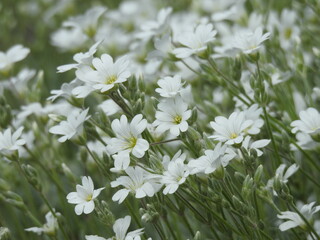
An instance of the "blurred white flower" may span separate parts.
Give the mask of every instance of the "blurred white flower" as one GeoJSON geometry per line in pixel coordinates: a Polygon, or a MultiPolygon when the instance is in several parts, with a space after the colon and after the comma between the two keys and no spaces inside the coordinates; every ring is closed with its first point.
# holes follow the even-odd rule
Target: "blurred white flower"
{"type": "Polygon", "coordinates": [[[59,29],[53,33],[51,35],[51,41],[52,45],[58,47],[61,51],[65,51],[76,50],[80,49],[88,39],[88,38],[80,29],[76,28],[71,28],[73,29],[59,29]]]}
{"type": "MultiPolygon", "coordinates": [[[[58,227],[58,220],[53,216],[52,212],[48,212],[45,216],[46,220],[46,223],[41,227],[33,227],[25,229],[25,231],[28,231],[33,232],[39,235],[40,235],[43,233],[44,233],[50,236],[55,235],[55,233],[58,227]]],[[[58,216],[60,216],[60,213],[56,212],[55,214],[58,216]]]]}
{"type": "Polygon", "coordinates": [[[299,113],[300,120],[296,120],[291,123],[291,127],[293,127],[292,132],[292,133],[296,133],[299,131],[312,135],[316,135],[320,133],[320,113],[314,108],[308,108],[308,109],[299,113]]]}
{"type": "Polygon", "coordinates": [[[162,97],[169,98],[175,97],[176,96],[180,93],[182,89],[183,83],[181,83],[181,77],[180,75],[176,75],[172,77],[168,76],[158,80],[157,83],[158,84],[160,88],[156,88],[155,91],[159,93],[162,97]]]}
{"type": "Polygon", "coordinates": [[[181,97],[177,97],[172,99],[170,98],[158,104],[158,109],[161,110],[156,112],[156,119],[153,124],[156,128],[156,131],[160,133],[164,133],[165,131],[170,130],[170,133],[174,136],[179,136],[180,132],[184,132],[188,130],[188,125],[187,121],[191,116],[191,110],[188,110],[188,104],[184,102],[181,97]]]}
{"type": "Polygon", "coordinates": [[[26,144],[26,141],[23,139],[19,139],[21,135],[24,128],[23,127],[19,127],[12,135],[11,128],[6,129],[4,132],[0,132],[0,153],[5,154],[10,154],[12,151],[19,150],[19,149],[22,145],[26,144]]]}
{"type": "Polygon", "coordinates": [[[147,41],[151,38],[158,35],[162,34],[168,27],[169,18],[172,11],[172,7],[167,7],[169,8],[164,8],[159,11],[157,15],[157,19],[154,21],[148,21],[142,24],[141,28],[142,32],[139,33],[135,36],[138,38],[147,41]]]}
{"type": "Polygon", "coordinates": [[[112,200],[114,201],[118,201],[119,204],[123,202],[130,192],[135,194],[135,198],[143,198],[147,196],[151,197],[159,190],[161,186],[155,181],[158,176],[151,174],[139,167],[128,167],[125,171],[128,176],[121,176],[114,181],[111,182],[111,187],[114,188],[119,186],[123,186],[124,188],[118,191],[113,195],[112,200]]]}
{"type": "Polygon", "coordinates": [[[126,56],[121,57],[115,62],[113,62],[113,58],[108,54],[104,54],[99,58],[95,58],[92,60],[92,64],[96,70],[95,70],[88,66],[81,66],[76,72],[76,76],[82,81],[91,85],[93,89],[100,90],[101,92],[105,92],[113,88],[115,84],[125,82],[129,78],[131,74],[129,70],[128,71],[129,62],[126,56]]]}
{"type": "Polygon", "coordinates": [[[143,228],[132,231],[127,233],[129,226],[130,226],[131,218],[130,216],[125,216],[127,217],[121,218],[116,220],[113,226],[113,230],[115,234],[115,236],[111,238],[108,238],[108,239],[94,235],[87,235],[85,236],[86,240],[114,240],[112,239],[121,240],[141,240],[140,235],[144,234],[143,233],[143,228]]]}
{"type": "Polygon", "coordinates": [[[246,121],[244,112],[233,112],[229,117],[228,119],[224,117],[220,116],[216,117],[214,121],[210,122],[211,127],[215,130],[215,134],[209,137],[215,140],[216,140],[229,145],[238,144],[240,144],[244,139],[245,134],[246,136],[246,129],[252,125],[253,121],[251,120],[247,120],[246,121]]]}
{"type": "Polygon", "coordinates": [[[58,135],[64,135],[57,140],[60,142],[64,142],[71,139],[76,136],[80,135],[82,133],[83,129],[83,123],[91,117],[87,116],[89,109],[88,107],[87,109],[77,113],[78,112],[73,112],[68,115],[67,120],[62,121],[56,126],[51,127],[49,130],[50,133],[58,135]]]}
{"type": "Polygon", "coordinates": [[[82,15],[72,17],[68,20],[63,23],[64,28],[65,27],[71,27],[80,29],[84,33],[89,37],[93,37],[95,35],[97,28],[99,18],[106,12],[107,8],[105,7],[99,6],[95,6],[88,10],[82,15]]]}
{"type": "Polygon", "coordinates": [[[253,104],[253,105],[243,111],[245,116],[246,121],[247,120],[251,120],[252,122],[252,124],[245,130],[248,134],[253,135],[260,133],[260,128],[263,126],[264,122],[261,118],[260,116],[262,113],[262,109],[261,107],[260,109],[258,104],[253,104]]]}
{"type": "Polygon", "coordinates": [[[189,32],[185,33],[178,38],[178,42],[184,47],[180,47],[173,50],[173,54],[175,54],[177,58],[186,58],[194,54],[197,54],[202,52],[206,50],[207,48],[207,44],[215,40],[215,35],[217,34],[217,30],[213,30],[213,25],[211,24],[201,24],[197,26],[193,32],[189,32]]]}
{"type": "Polygon", "coordinates": [[[14,45],[5,52],[1,52],[0,50],[0,71],[8,71],[14,63],[18,62],[22,60],[27,57],[27,56],[30,52],[30,48],[26,48],[21,45],[14,45]]]}
{"type": "Polygon", "coordinates": [[[189,161],[188,166],[191,170],[190,169],[191,174],[202,173],[209,174],[215,171],[219,168],[222,167],[226,167],[229,163],[236,155],[236,153],[230,148],[226,145],[222,145],[220,141],[215,147],[214,150],[207,150],[205,151],[205,155],[193,160],[189,161]]]}
{"type": "Polygon", "coordinates": [[[94,190],[94,185],[92,180],[90,176],[86,177],[85,175],[83,178],[82,176],[82,185],[77,184],[76,187],[77,192],[72,192],[67,195],[67,197],[68,203],[75,204],[76,204],[75,208],[75,212],[77,215],[81,215],[83,213],[87,214],[91,213],[94,209],[95,205],[94,203],[94,199],[97,198],[100,193],[104,188],[105,187],[94,190]]]}
{"type": "MultiPolygon", "coordinates": [[[[277,218],[287,220],[278,226],[281,231],[286,231],[289,229],[294,228],[298,226],[302,227],[306,226],[306,222],[302,219],[298,213],[289,211],[285,211],[280,214],[277,215],[277,218]]],[[[311,221],[314,214],[320,210],[320,206],[313,207],[315,203],[316,202],[312,202],[312,203],[304,205],[301,207],[300,212],[308,221],[311,221]]]]}

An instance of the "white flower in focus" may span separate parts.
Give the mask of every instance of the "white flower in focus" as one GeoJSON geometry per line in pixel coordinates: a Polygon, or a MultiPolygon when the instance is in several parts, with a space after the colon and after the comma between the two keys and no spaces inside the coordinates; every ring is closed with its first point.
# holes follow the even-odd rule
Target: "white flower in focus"
{"type": "Polygon", "coordinates": [[[77,68],[82,65],[86,65],[91,66],[92,60],[93,60],[93,56],[96,52],[97,51],[97,47],[101,44],[102,41],[99,41],[94,44],[94,45],[90,47],[89,51],[84,53],[81,52],[74,55],[73,58],[76,63],[68,64],[57,67],[58,73],[69,71],[69,70],[77,68]]]}
{"type": "Polygon", "coordinates": [[[174,97],[178,95],[182,89],[183,83],[181,83],[181,76],[177,75],[176,75],[172,77],[164,77],[164,78],[157,81],[157,85],[158,84],[160,88],[156,88],[155,91],[159,93],[162,97],[169,98],[170,98],[174,97]]]}
{"type": "Polygon", "coordinates": [[[143,228],[132,231],[127,233],[129,226],[130,226],[131,218],[130,216],[125,216],[127,217],[121,218],[116,220],[113,226],[113,230],[115,234],[115,236],[111,238],[105,239],[105,238],[94,235],[87,235],[85,236],[86,240],[114,240],[112,239],[121,240],[141,240],[140,235],[144,234],[143,233],[143,228]]]}
{"type": "Polygon", "coordinates": [[[104,54],[99,58],[95,58],[92,60],[92,64],[96,70],[95,70],[88,66],[83,66],[79,68],[76,72],[76,76],[82,81],[91,85],[94,89],[99,90],[102,92],[105,92],[113,88],[115,84],[125,82],[129,78],[131,74],[129,70],[128,71],[129,62],[126,56],[120,58],[115,62],[113,62],[113,58],[108,54],[104,54]]]}
{"type": "Polygon", "coordinates": [[[215,40],[215,35],[217,34],[217,30],[213,30],[213,25],[211,24],[201,24],[197,26],[193,32],[188,32],[184,34],[183,34],[178,38],[178,42],[184,46],[180,47],[173,50],[173,54],[175,54],[177,58],[186,58],[191,56],[191,55],[200,53],[206,50],[207,48],[207,44],[215,40]]]}
{"type": "Polygon", "coordinates": [[[119,186],[123,186],[124,188],[118,191],[113,195],[112,200],[114,201],[118,201],[119,204],[123,202],[130,192],[134,194],[136,198],[152,197],[159,189],[159,184],[156,184],[154,180],[157,176],[151,174],[139,167],[128,167],[125,171],[128,176],[121,176],[114,181],[111,182],[111,187],[114,188],[119,186]]]}
{"type": "Polygon", "coordinates": [[[8,52],[1,52],[0,50],[0,71],[6,71],[10,69],[13,64],[22,60],[27,57],[27,56],[30,52],[30,48],[26,48],[21,45],[15,45],[13,46],[6,51],[8,52]]]}
{"type": "Polygon", "coordinates": [[[79,113],[73,112],[69,115],[68,114],[67,120],[63,121],[60,122],[59,125],[51,127],[49,130],[50,133],[58,135],[64,135],[57,140],[60,142],[64,142],[71,139],[76,136],[82,133],[83,129],[83,124],[86,120],[90,118],[90,116],[87,116],[89,109],[88,107],[87,109],[80,112],[79,113]]]}
{"type": "Polygon", "coordinates": [[[299,131],[312,135],[316,135],[320,133],[320,113],[314,108],[308,108],[308,109],[299,113],[300,120],[296,120],[291,123],[291,127],[293,127],[292,132],[292,133],[296,133],[299,131]]]}
{"type": "MultiPolygon", "coordinates": [[[[303,219],[302,219],[298,213],[289,211],[286,211],[279,214],[276,216],[280,219],[288,220],[279,225],[279,229],[282,231],[286,231],[289,229],[294,228],[299,226],[303,228],[306,224],[303,219]]],[[[313,207],[314,203],[316,202],[312,202],[312,203],[304,205],[301,207],[300,212],[308,221],[311,221],[314,214],[320,210],[320,206],[313,207]]]]}
{"type": "Polygon", "coordinates": [[[215,140],[216,140],[229,145],[238,144],[240,144],[244,139],[244,135],[246,134],[245,130],[252,125],[253,121],[251,120],[247,120],[246,121],[244,112],[233,112],[228,119],[224,117],[220,116],[216,117],[214,122],[210,122],[211,127],[215,130],[215,134],[209,137],[215,140]]]}
{"type": "Polygon", "coordinates": [[[184,159],[177,158],[169,162],[167,166],[166,170],[163,174],[161,181],[165,186],[164,191],[163,189],[163,194],[172,194],[177,191],[178,187],[186,181],[186,179],[189,175],[189,170],[188,166],[184,164],[184,159]]]}
{"type": "MultiPolygon", "coordinates": [[[[274,184],[275,179],[278,179],[280,182],[287,183],[289,178],[296,172],[298,171],[299,167],[297,164],[292,164],[288,169],[286,164],[282,164],[276,169],[275,176],[275,177],[269,180],[268,179],[267,186],[268,188],[272,188],[274,184]]],[[[277,195],[276,191],[273,191],[274,195],[277,196],[277,195]]]]}
{"type": "MultiPolygon", "coordinates": [[[[51,236],[54,235],[55,235],[56,229],[58,228],[58,224],[57,220],[50,211],[45,215],[46,221],[46,223],[42,226],[44,227],[33,227],[25,229],[25,231],[28,231],[33,232],[39,235],[40,235],[43,233],[44,233],[51,236]]],[[[56,212],[58,213],[54,213],[58,216],[60,216],[60,213],[56,212]]]]}
{"type": "Polygon", "coordinates": [[[260,149],[266,146],[270,143],[271,140],[265,139],[263,139],[255,141],[251,141],[251,137],[250,136],[246,136],[242,143],[242,147],[246,149],[248,154],[250,155],[250,150],[253,149],[256,151],[258,157],[260,157],[263,153],[260,149]]]}
{"type": "Polygon", "coordinates": [[[23,139],[19,139],[21,135],[24,128],[23,127],[19,127],[12,135],[11,130],[11,128],[6,129],[4,132],[0,132],[0,153],[6,154],[10,154],[12,151],[19,150],[19,149],[22,145],[26,144],[26,141],[23,139]]]}
{"type": "Polygon", "coordinates": [[[191,110],[188,110],[188,105],[183,101],[181,97],[177,97],[173,99],[170,98],[158,104],[158,109],[161,110],[156,112],[156,119],[152,125],[157,126],[156,131],[160,133],[164,133],[165,131],[170,130],[170,133],[174,136],[178,136],[180,132],[184,132],[188,130],[188,125],[187,121],[191,116],[191,110]]]}
{"type": "Polygon", "coordinates": [[[75,204],[76,204],[75,208],[75,212],[77,215],[81,215],[83,213],[87,214],[91,213],[94,209],[95,205],[94,203],[94,199],[97,198],[100,193],[104,188],[105,187],[94,190],[94,185],[92,180],[90,176],[86,177],[85,175],[83,178],[82,176],[82,185],[77,184],[76,187],[77,192],[72,192],[67,195],[67,197],[68,203],[75,204]]]}
{"type": "Polygon", "coordinates": [[[229,149],[227,145],[223,145],[219,142],[215,147],[214,150],[207,150],[205,151],[205,155],[200,157],[197,159],[192,160],[188,163],[188,167],[192,170],[190,170],[191,174],[202,173],[209,174],[215,171],[219,168],[222,167],[226,167],[231,160],[236,156],[236,154],[230,147],[229,149]]]}
{"type": "Polygon", "coordinates": [[[120,153],[115,156],[115,165],[116,169],[120,169],[124,170],[129,166],[130,160],[129,153],[132,153],[135,157],[139,158],[143,157],[145,153],[149,148],[149,144],[146,140],[141,137],[141,133],[146,129],[147,125],[147,120],[143,118],[142,114],[139,114],[134,117],[130,123],[128,123],[128,118],[124,115],[121,116],[120,120],[118,119],[113,120],[111,127],[115,134],[116,134],[116,138],[111,138],[108,142],[107,150],[111,155],[115,153],[120,153]]]}

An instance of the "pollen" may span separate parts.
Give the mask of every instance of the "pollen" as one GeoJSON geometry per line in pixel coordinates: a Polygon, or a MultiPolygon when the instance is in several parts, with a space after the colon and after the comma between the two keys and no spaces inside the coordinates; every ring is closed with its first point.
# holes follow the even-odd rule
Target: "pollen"
{"type": "Polygon", "coordinates": [[[86,201],[88,201],[88,202],[92,200],[92,194],[90,194],[86,197],[86,201]]]}
{"type": "Polygon", "coordinates": [[[128,139],[128,142],[129,148],[134,148],[137,142],[137,138],[133,137],[132,137],[128,139]]]}
{"type": "Polygon", "coordinates": [[[174,117],[173,122],[173,123],[178,124],[180,124],[182,120],[182,117],[179,115],[178,115],[174,117]]]}
{"type": "Polygon", "coordinates": [[[106,84],[110,84],[114,83],[117,79],[117,76],[116,75],[112,75],[108,77],[107,77],[105,82],[106,84]]]}
{"type": "Polygon", "coordinates": [[[231,139],[234,139],[238,137],[239,136],[235,133],[232,133],[230,136],[231,139]]]}

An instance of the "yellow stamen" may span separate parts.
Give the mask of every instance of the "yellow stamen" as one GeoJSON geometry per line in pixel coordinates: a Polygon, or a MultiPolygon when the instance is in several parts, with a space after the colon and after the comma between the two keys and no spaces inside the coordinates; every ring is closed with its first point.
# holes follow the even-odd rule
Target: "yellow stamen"
{"type": "Polygon", "coordinates": [[[180,124],[182,120],[182,117],[179,115],[178,115],[174,117],[173,122],[173,123],[178,124],[180,124]]]}
{"type": "Polygon", "coordinates": [[[114,83],[117,79],[117,76],[116,75],[112,75],[108,77],[107,78],[105,82],[106,84],[110,84],[114,83]]]}

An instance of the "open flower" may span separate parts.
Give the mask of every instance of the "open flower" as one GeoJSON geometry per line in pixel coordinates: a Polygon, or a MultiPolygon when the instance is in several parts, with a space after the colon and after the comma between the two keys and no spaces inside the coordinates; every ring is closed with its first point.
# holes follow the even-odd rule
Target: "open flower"
{"type": "Polygon", "coordinates": [[[104,54],[99,58],[95,58],[92,60],[92,64],[96,70],[88,66],[83,66],[79,68],[76,72],[76,76],[82,81],[91,85],[94,89],[99,90],[102,92],[105,92],[113,88],[115,84],[125,82],[129,78],[131,74],[129,70],[128,71],[129,62],[126,56],[120,58],[115,62],[113,62],[113,58],[108,54],[104,54]]]}
{"type": "Polygon", "coordinates": [[[116,135],[116,138],[111,138],[108,142],[107,150],[110,154],[119,153],[119,154],[115,156],[115,168],[122,166],[121,169],[126,169],[129,165],[129,153],[132,153],[135,157],[139,158],[143,157],[145,153],[149,148],[149,144],[146,140],[141,137],[141,133],[146,129],[147,125],[147,120],[143,118],[142,114],[137,114],[132,120],[129,124],[127,117],[123,114],[120,119],[114,119],[111,125],[112,129],[116,135]]]}
{"type": "Polygon", "coordinates": [[[159,93],[162,97],[169,98],[170,98],[174,97],[178,95],[182,89],[183,83],[181,83],[181,77],[180,75],[176,75],[172,77],[169,76],[159,80],[157,82],[160,88],[156,88],[155,91],[159,93]]]}
{"type": "Polygon", "coordinates": [[[191,174],[202,173],[209,174],[215,171],[219,168],[222,167],[226,167],[228,164],[236,155],[234,151],[226,145],[222,145],[220,142],[215,146],[214,150],[207,150],[205,151],[205,155],[200,157],[197,159],[191,160],[188,164],[188,165],[191,170],[191,174]]]}
{"type": "Polygon", "coordinates": [[[295,133],[299,131],[312,135],[319,134],[320,132],[320,113],[314,108],[308,108],[308,109],[299,113],[300,120],[296,120],[291,123],[291,127],[293,127],[292,132],[293,133],[295,133]]]}
{"type": "Polygon", "coordinates": [[[184,102],[181,97],[177,97],[171,100],[171,98],[159,103],[158,106],[159,111],[156,112],[156,119],[153,124],[156,128],[156,132],[163,133],[168,130],[170,130],[171,135],[178,136],[180,132],[184,132],[188,130],[188,126],[187,120],[191,117],[191,110],[188,110],[188,104],[184,102]]]}
{"type": "Polygon", "coordinates": [[[26,144],[26,141],[23,139],[19,139],[21,135],[24,128],[23,127],[19,127],[12,135],[11,130],[11,128],[6,129],[3,133],[1,131],[0,134],[0,153],[6,154],[10,154],[12,151],[19,150],[19,149],[22,145],[26,144]]]}
{"type": "Polygon", "coordinates": [[[115,234],[115,237],[109,238],[108,239],[94,235],[87,235],[85,236],[86,240],[110,240],[114,239],[119,240],[138,240],[142,239],[140,237],[143,233],[143,228],[138,229],[127,233],[129,226],[130,226],[131,218],[130,216],[125,216],[127,217],[121,218],[116,220],[113,226],[113,230],[115,234]]]}
{"type": "Polygon", "coordinates": [[[86,120],[90,118],[90,116],[86,116],[89,110],[89,108],[87,108],[87,109],[81,112],[77,113],[73,112],[68,116],[66,121],[62,121],[56,126],[50,128],[49,131],[50,133],[60,135],[64,135],[57,140],[60,142],[64,142],[67,140],[69,140],[78,135],[82,132],[83,128],[83,124],[86,120]]]}
{"type": "Polygon", "coordinates": [[[189,175],[189,170],[188,166],[184,163],[184,159],[177,158],[169,162],[169,163],[166,170],[163,174],[161,181],[165,186],[164,190],[163,191],[164,194],[172,194],[178,190],[179,185],[183,184],[186,180],[189,175]]]}
{"type": "Polygon", "coordinates": [[[119,186],[123,186],[124,188],[118,191],[113,195],[112,200],[114,201],[118,201],[119,204],[123,202],[130,192],[135,194],[135,198],[143,198],[147,196],[152,197],[160,188],[159,184],[156,184],[155,179],[159,177],[147,172],[139,167],[128,167],[125,171],[128,176],[121,176],[114,181],[111,182],[111,187],[114,188],[119,186]]]}
{"type": "Polygon", "coordinates": [[[183,45],[183,47],[180,47],[173,50],[173,54],[175,54],[177,58],[186,58],[194,54],[197,54],[202,52],[206,50],[207,48],[207,44],[212,41],[215,40],[215,35],[217,34],[217,30],[213,30],[213,25],[209,23],[210,24],[201,24],[197,26],[193,32],[187,32],[181,35],[178,39],[179,43],[183,45]]]}
{"type": "Polygon", "coordinates": [[[220,116],[216,117],[214,121],[210,122],[211,127],[215,130],[215,134],[209,137],[229,145],[238,144],[240,144],[244,139],[244,135],[246,134],[245,130],[252,125],[253,121],[251,120],[246,120],[245,118],[245,114],[242,112],[236,113],[238,112],[233,112],[228,119],[224,117],[220,116]]]}
{"type": "MultiPolygon", "coordinates": [[[[294,228],[298,226],[303,227],[306,225],[305,221],[302,219],[298,213],[289,211],[284,211],[286,212],[282,212],[276,216],[280,219],[283,219],[288,220],[279,225],[279,229],[282,231],[285,231],[289,229],[294,228]]],[[[311,202],[313,203],[307,204],[302,206],[300,210],[301,214],[309,221],[311,221],[313,215],[320,210],[320,206],[314,207],[315,202],[311,202]]]]}
{"type": "Polygon", "coordinates": [[[9,49],[5,53],[0,51],[0,71],[5,71],[10,69],[12,65],[13,64],[22,60],[30,53],[30,49],[26,48],[21,45],[15,45],[9,49]]]}
{"type": "Polygon", "coordinates": [[[83,178],[82,176],[82,185],[77,184],[76,187],[77,192],[72,192],[67,195],[67,199],[69,203],[74,204],[76,204],[75,208],[75,212],[77,215],[81,215],[83,213],[87,214],[91,213],[94,209],[95,205],[94,203],[94,199],[97,198],[100,193],[104,188],[105,187],[94,190],[94,187],[93,182],[90,176],[86,177],[85,175],[83,178]]]}
{"type": "MultiPolygon", "coordinates": [[[[46,219],[46,223],[41,227],[33,227],[25,229],[25,231],[28,231],[33,232],[39,235],[40,235],[43,233],[44,233],[51,236],[54,235],[55,235],[56,229],[58,228],[58,224],[57,219],[53,216],[52,212],[48,212],[45,216],[46,219]]],[[[54,213],[58,216],[61,214],[59,213],[54,213]]]]}

